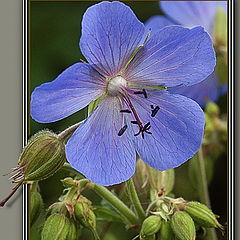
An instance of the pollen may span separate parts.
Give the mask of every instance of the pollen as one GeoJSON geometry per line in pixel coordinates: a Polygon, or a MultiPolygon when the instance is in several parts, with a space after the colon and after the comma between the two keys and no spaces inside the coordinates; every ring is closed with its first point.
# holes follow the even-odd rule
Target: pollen
{"type": "Polygon", "coordinates": [[[116,77],[110,79],[108,83],[107,90],[109,94],[113,95],[117,95],[127,86],[127,82],[124,78],[120,76],[116,76],[116,77]]]}

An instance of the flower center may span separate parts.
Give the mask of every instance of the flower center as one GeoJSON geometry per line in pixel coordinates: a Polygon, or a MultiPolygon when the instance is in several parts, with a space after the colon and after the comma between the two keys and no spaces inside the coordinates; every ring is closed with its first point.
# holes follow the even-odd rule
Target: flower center
{"type": "Polygon", "coordinates": [[[127,86],[127,82],[123,77],[119,76],[112,78],[108,83],[107,89],[109,93],[109,94],[114,95],[118,95],[121,91],[121,90],[127,86]]]}

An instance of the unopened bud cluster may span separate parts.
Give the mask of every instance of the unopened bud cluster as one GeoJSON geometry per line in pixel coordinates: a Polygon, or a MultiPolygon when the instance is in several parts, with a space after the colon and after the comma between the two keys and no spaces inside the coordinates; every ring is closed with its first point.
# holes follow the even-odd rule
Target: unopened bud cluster
{"type": "Polygon", "coordinates": [[[94,239],[99,239],[96,230],[96,217],[93,211],[92,202],[82,195],[81,194],[82,189],[84,188],[87,182],[85,181],[83,182],[75,180],[71,178],[67,178],[62,181],[64,186],[67,187],[67,193],[59,199],[62,201],[55,203],[49,207],[52,211],[52,215],[50,215],[46,221],[41,235],[43,240],[47,240],[54,239],[54,233],[58,232],[58,239],[77,240],[80,234],[80,229],[84,227],[88,229],[93,233],[94,239]]]}
{"type": "Polygon", "coordinates": [[[183,198],[173,199],[166,197],[154,202],[148,210],[150,215],[144,221],[141,228],[140,237],[141,240],[157,239],[162,240],[171,240],[175,239],[184,240],[192,240],[196,239],[196,227],[209,228],[219,228],[223,231],[223,228],[216,218],[212,211],[206,206],[198,202],[186,202],[183,198]]]}

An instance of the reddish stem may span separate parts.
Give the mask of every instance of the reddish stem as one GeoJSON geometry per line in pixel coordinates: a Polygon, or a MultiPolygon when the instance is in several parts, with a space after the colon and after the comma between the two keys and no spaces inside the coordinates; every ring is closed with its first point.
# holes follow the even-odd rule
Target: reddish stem
{"type": "Polygon", "coordinates": [[[21,182],[19,183],[13,188],[11,193],[3,200],[0,202],[0,207],[3,207],[13,195],[22,184],[24,182],[21,182]]]}

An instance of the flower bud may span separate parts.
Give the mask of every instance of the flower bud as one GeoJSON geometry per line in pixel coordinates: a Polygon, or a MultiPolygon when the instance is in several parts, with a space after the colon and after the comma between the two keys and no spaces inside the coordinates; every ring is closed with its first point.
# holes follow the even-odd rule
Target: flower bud
{"type": "Polygon", "coordinates": [[[159,239],[162,240],[173,240],[174,238],[174,234],[173,232],[169,221],[162,221],[160,230],[159,239]]]}
{"type": "Polygon", "coordinates": [[[14,183],[30,181],[37,181],[45,179],[53,175],[64,163],[66,159],[65,156],[65,147],[63,141],[61,141],[57,135],[49,131],[41,131],[32,137],[27,145],[24,149],[21,155],[18,163],[18,167],[14,170],[15,174],[12,177],[14,183]]]}
{"type": "Polygon", "coordinates": [[[159,230],[161,226],[161,220],[160,216],[150,215],[152,216],[147,217],[144,221],[142,225],[140,235],[140,239],[147,239],[147,237],[151,236],[157,233],[159,230]]]}
{"type": "Polygon", "coordinates": [[[41,214],[41,213],[43,209],[43,201],[41,196],[39,192],[35,191],[31,192],[30,193],[30,225],[32,226],[37,220],[41,214]]]}
{"type": "Polygon", "coordinates": [[[72,219],[69,219],[69,228],[66,240],[74,240],[78,239],[78,234],[75,223],[74,222],[72,219]]]}
{"type": "Polygon", "coordinates": [[[206,206],[205,205],[198,202],[188,202],[184,210],[188,213],[197,224],[203,227],[210,228],[214,228],[212,227],[223,229],[222,225],[220,224],[219,223],[216,218],[212,211],[206,206]]]}
{"type": "Polygon", "coordinates": [[[196,232],[194,223],[192,219],[188,214],[188,213],[180,211],[176,211],[178,212],[175,212],[170,221],[171,221],[171,227],[176,237],[180,240],[195,240],[196,236],[196,232]]]}
{"type": "Polygon", "coordinates": [[[70,228],[70,224],[69,220],[65,215],[61,214],[57,213],[59,214],[54,214],[48,217],[44,225],[41,235],[41,240],[66,240],[69,233],[70,228]]]}
{"type": "Polygon", "coordinates": [[[67,188],[77,186],[76,182],[73,178],[69,177],[66,178],[60,181],[64,184],[62,185],[67,188]]]}
{"type": "Polygon", "coordinates": [[[96,229],[96,217],[94,213],[89,206],[89,205],[82,203],[77,202],[74,207],[74,213],[76,217],[77,220],[85,227],[91,229],[96,229]]]}

